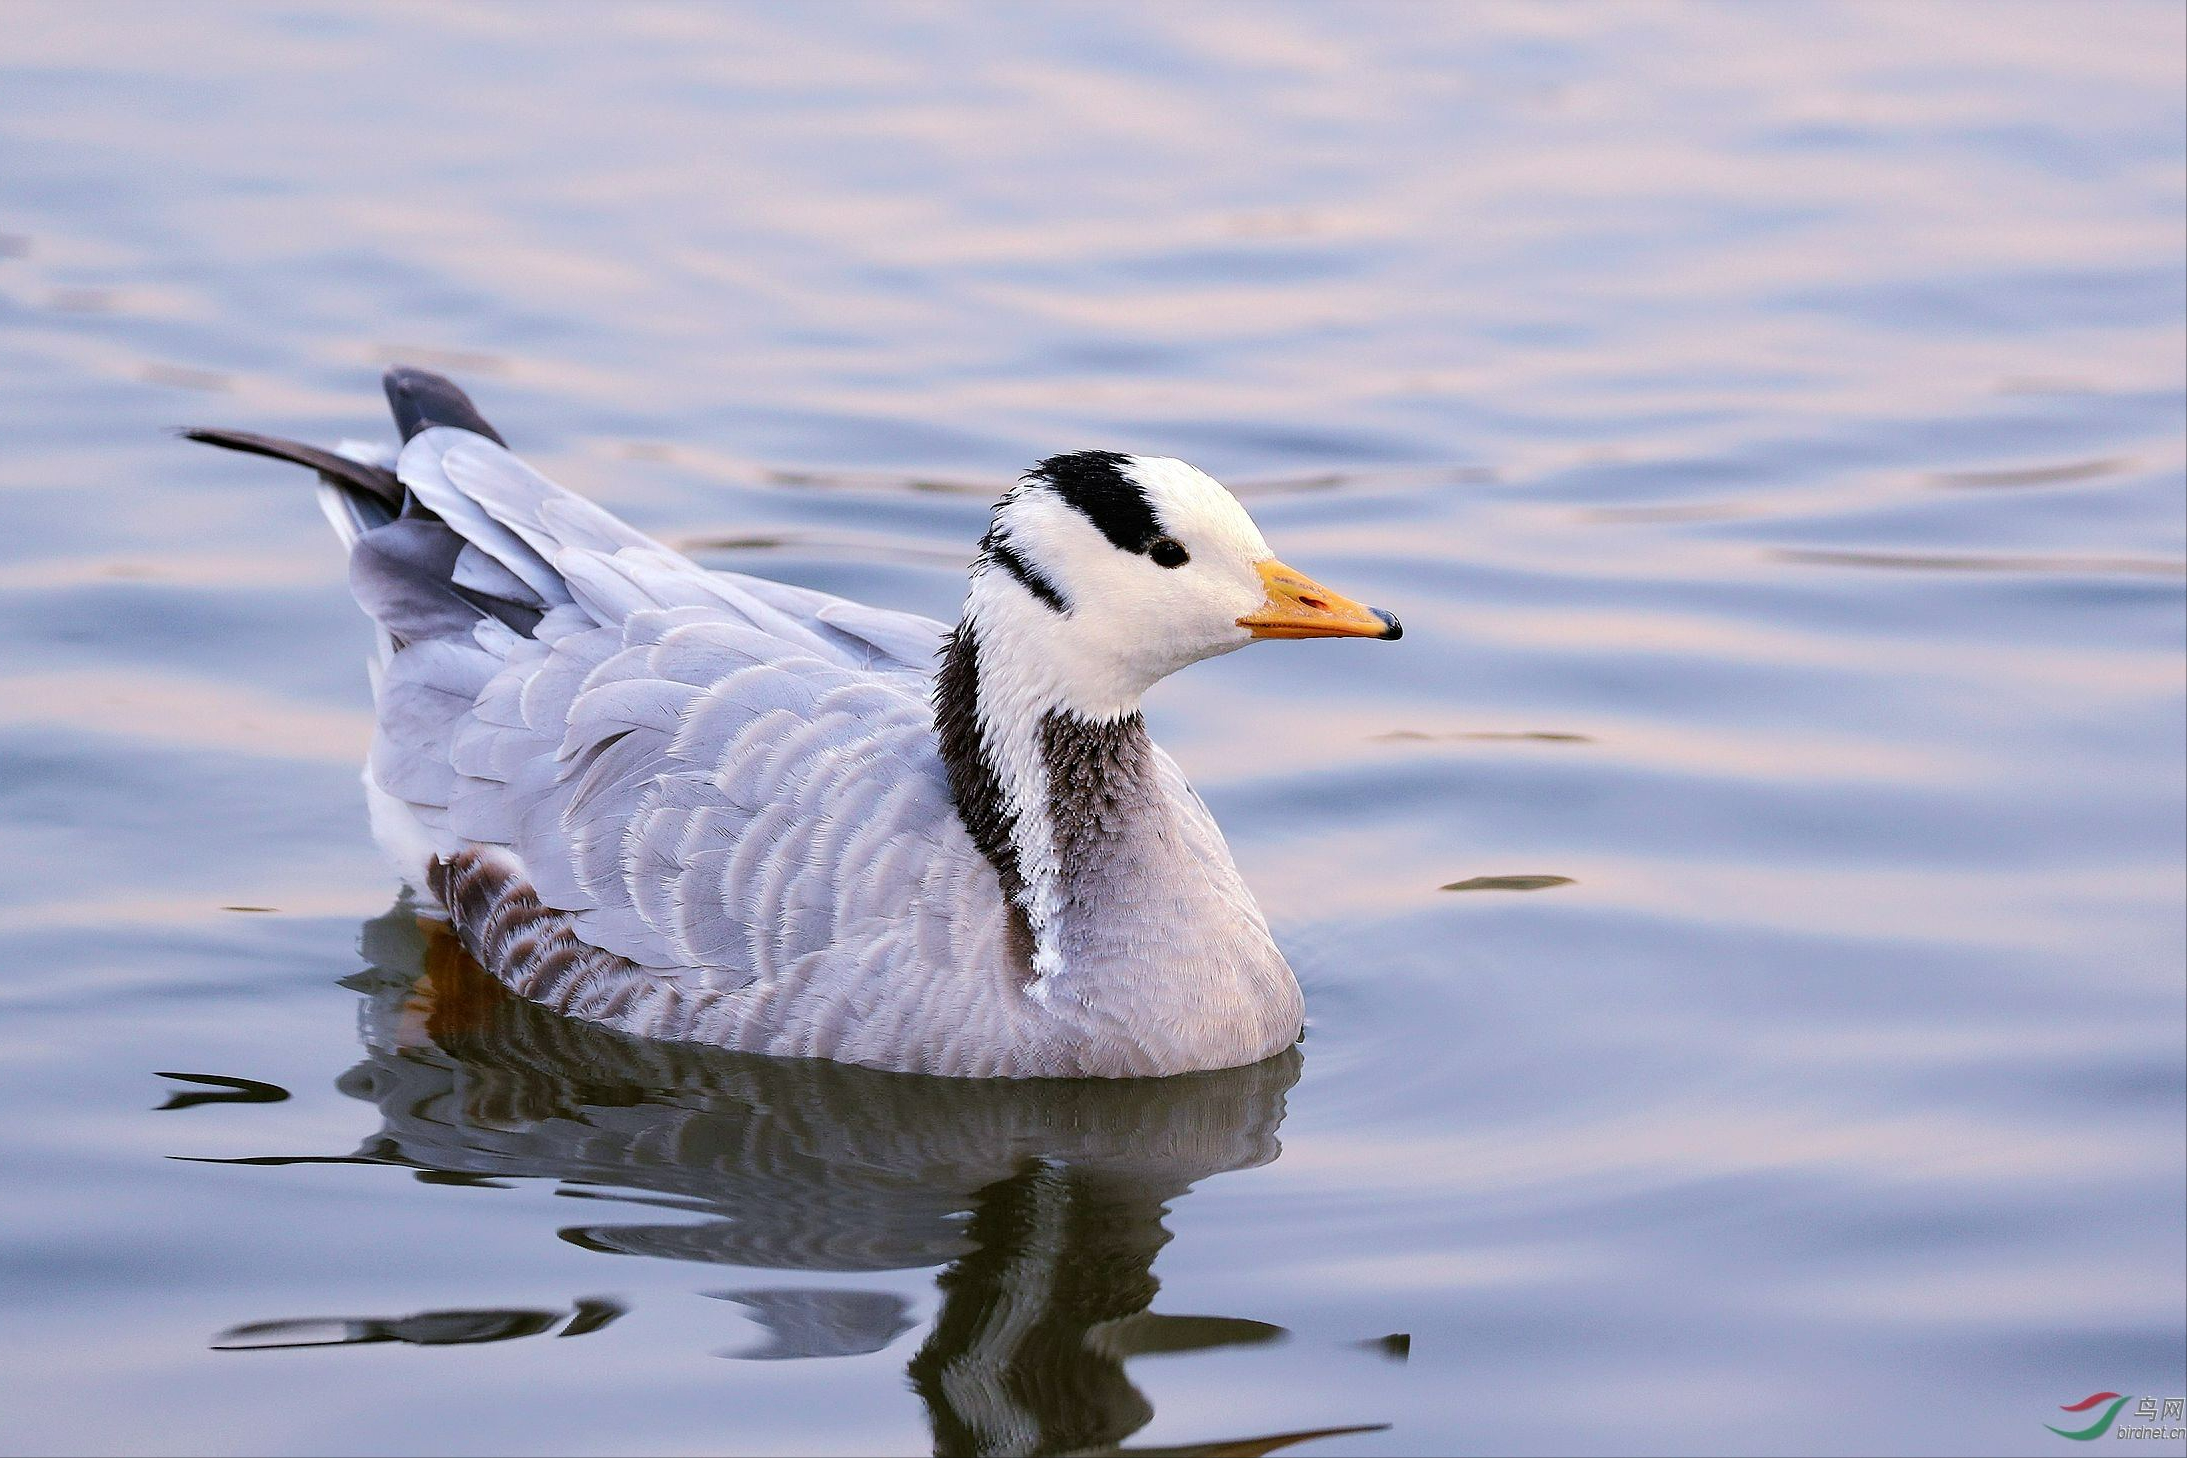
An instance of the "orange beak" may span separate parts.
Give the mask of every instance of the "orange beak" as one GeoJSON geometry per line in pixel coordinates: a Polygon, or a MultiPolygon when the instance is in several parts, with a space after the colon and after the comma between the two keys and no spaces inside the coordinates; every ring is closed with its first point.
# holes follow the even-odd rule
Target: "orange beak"
{"type": "Polygon", "coordinates": [[[1365,606],[1334,592],[1279,561],[1272,559],[1256,564],[1268,596],[1259,609],[1237,620],[1238,625],[1248,628],[1255,638],[1291,639],[1323,637],[1359,637],[1392,640],[1401,637],[1402,627],[1391,613],[1365,606]]]}

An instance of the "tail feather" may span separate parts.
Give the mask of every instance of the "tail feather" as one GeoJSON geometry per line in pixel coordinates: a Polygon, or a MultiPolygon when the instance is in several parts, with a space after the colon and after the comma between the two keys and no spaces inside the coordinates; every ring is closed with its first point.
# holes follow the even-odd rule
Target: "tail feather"
{"type": "Polygon", "coordinates": [[[457,386],[423,371],[396,369],[385,376],[387,395],[406,443],[431,430],[405,460],[347,442],[336,451],[241,430],[193,429],[182,432],[190,440],[302,465],[318,473],[319,503],[348,550],[350,590],[374,623],[376,646],[369,663],[378,720],[365,780],[375,836],[414,881],[437,856],[451,854],[460,844],[448,829],[449,744],[482,688],[521,637],[530,635],[551,603],[569,598],[546,561],[452,488],[444,494],[440,460],[451,443],[503,455],[507,446],[457,386]],[[537,589],[494,554],[512,555],[543,585],[537,589]]]}
{"type": "Polygon", "coordinates": [[[412,368],[399,367],[387,370],[382,383],[405,442],[432,426],[452,426],[474,432],[506,448],[508,442],[487,422],[464,391],[442,375],[412,368]]]}
{"type": "MultiPolygon", "coordinates": [[[[326,516],[350,551],[351,590],[382,630],[379,657],[383,663],[405,644],[467,633],[483,618],[495,618],[518,632],[528,632],[544,608],[521,583],[502,584],[481,574],[477,551],[381,464],[299,442],[238,430],[199,428],[181,432],[188,439],[305,466],[320,474],[319,497],[326,516]]],[[[388,393],[407,436],[434,425],[453,425],[498,439],[458,388],[437,376],[410,370],[393,370],[387,376],[388,393]]]]}
{"type": "Polygon", "coordinates": [[[493,617],[520,633],[528,633],[541,617],[541,609],[528,603],[489,595],[463,586],[456,578],[456,564],[468,545],[441,521],[428,517],[405,517],[366,534],[352,547],[349,572],[351,591],[368,615],[392,633],[398,644],[470,634],[482,618],[493,617]]]}
{"type": "Polygon", "coordinates": [[[383,467],[304,443],[242,431],[210,428],[191,428],[181,433],[187,439],[305,466],[319,472],[318,496],[323,513],[345,545],[353,548],[365,534],[401,515],[406,493],[394,473],[383,467]]]}
{"type": "Polygon", "coordinates": [[[189,428],[181,432],[184,438],[238,451],[287,461],[313,469],[332,484],[361,492],[384,506],[389,517],[401,512],[405,492],[392,470],[353,460],[320,447],[250,432],[216,428],[189,428]]]}

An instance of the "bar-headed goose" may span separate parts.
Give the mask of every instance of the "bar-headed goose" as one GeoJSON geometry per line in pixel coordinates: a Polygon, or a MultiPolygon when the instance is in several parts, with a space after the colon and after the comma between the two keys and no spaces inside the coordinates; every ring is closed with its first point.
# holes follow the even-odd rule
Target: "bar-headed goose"
{"type": "Polygon", "coordinates": [[[1143,728],[1140,695],[1169,672],[1262,638],[1398,637],[1395,618],[1337,595],[1277,561],[1238,501],[1213,480],[1179,461],[1090,451],[1054,458],[1029,471],[995,506],[958,627],[696,564],[527,468],[453,383],[422,371],[392,370],[385,383],[405,444],[390,458],[350,445],[339,453],[235,431],[190,431],[194,439],[302,463],[320,471],[322,505],[349,548],[352,590],[378,626],[376,735],[364,777],[376,837],[488,970],[527,999],[642,1036],[929,1073],[974,1076],[1144,1076],[1243,1065],[1279,1052],[1301,1032],[1302,995],[1208,812],[1143,728]]]}

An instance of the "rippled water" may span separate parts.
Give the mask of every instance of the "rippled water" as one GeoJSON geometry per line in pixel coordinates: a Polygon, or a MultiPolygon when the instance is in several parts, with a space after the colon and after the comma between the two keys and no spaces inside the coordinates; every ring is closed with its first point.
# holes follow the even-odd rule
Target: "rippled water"
{"type": "Polygon", "coordinates": [[[0,41],[0,822],[3,1447],[153,1452],[960,1452],[1206,1444],[1333,1428],[1306,1452],[2048,1452],[2061,1403],[2187,1389],[2183,1315],[2183,10],[2169,4],[1890,6],[591,8],[11,5],[0,41]],[[1276,644],[1192,670],[1156,692],[1149,715],[1219,815],[1309,991],[1303,1056],[1171,1085],[994,1089],[645,1047],[509,1005],[419,933],[367,838],[354,769],[368,730],[364,633],[326,529],[292,475],[175,443],[171,424],[234,424],[321,440],[382,429],[376,371],[394,359],[450,369],[540,466],[710,561],[948,617],[989,495],[1034,457],[1090,445],[1183,455],[1238,485],[1285,557],[1405,618],[1402,645],[1276,644]]]}

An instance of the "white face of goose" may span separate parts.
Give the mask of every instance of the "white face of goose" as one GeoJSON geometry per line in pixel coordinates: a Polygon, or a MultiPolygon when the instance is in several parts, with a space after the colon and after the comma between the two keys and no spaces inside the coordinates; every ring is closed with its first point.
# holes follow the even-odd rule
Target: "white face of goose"
{"type": "Polygon", "coordinates": [[[1039,681],[1050,704],[1096,720],[1128,713],[1151,684],[1190,663],[1242,647],[1258,638],[1355,637],[1394,639],[1401,633],[1395,617],[1338,595],[1278,561],[1242,505],[1214,479],[1175,459],[1087,452],[1053,458],[1026,475],[996,508],[969,607],[985,661],[1006,660],[1014,677],[1039,681]]]}

